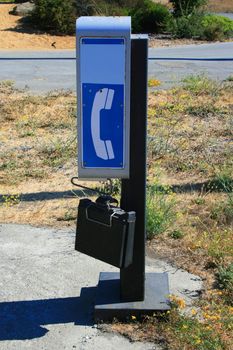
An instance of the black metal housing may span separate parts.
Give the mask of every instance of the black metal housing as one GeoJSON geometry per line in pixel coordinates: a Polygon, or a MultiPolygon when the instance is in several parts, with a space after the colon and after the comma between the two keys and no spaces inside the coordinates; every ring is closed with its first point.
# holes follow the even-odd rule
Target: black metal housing
{"type": "Polygon", "coordinates": [[[75,249],[78,251],[110,264],[119,268],[127,267],[132,263],[133,255],[134,236],[135,218],[135,212],[127,212],[117,207],[109,205],[104,205],[94,202],[89,199],[82,199],[79,204],[76,236],[75,249]]]}

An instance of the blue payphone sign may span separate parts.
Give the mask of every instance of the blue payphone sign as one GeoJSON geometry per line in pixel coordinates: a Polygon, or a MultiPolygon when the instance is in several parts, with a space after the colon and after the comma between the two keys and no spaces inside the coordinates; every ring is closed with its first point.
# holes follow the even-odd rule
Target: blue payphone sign
{"type": "Polygon", "coordinates": [[[78,90],[78,131],[79,151],[78,153],[79,177],[84,178],[129,177],[129,81],[130,68],[129,70],[130,48],[130,23],[129,18],[89,17],[81,17],[77,22],[77,45],[79,60],[77,60],[78,90]]]}
{"type": "Polygon", "coordinates": [[[112,168],[123,168],[124,158],[123,150],[124,146],[124,85],[88,84],[83,84],[82,88],[83,96],[83,130],[82,128],[83,136],[82,138],[83,142],[83,166],[89,168],[103,168],[107,167],[112,168]]]}

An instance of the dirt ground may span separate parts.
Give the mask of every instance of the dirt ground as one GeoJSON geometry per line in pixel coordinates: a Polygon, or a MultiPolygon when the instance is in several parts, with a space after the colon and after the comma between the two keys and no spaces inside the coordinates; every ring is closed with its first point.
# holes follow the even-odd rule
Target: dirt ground
{"type": "MultiPolygon", "coordinates": [[[[213,12],[233,12],[233,0],[209,0],[207,6],[208,9],[213,12]]],[[[154,0],[154,2],[159,2],[167,5],[169,2],[169,0],[154,0]]]]}
{"type": "Polygon", "coordinates": [[[12,5],[6,4],[6,5],[0,4],[0,49],[29,50],[36,50],[53,49],[52,43],[56,42],[56,49],[73,49],[75,46],[75,36],[60,36],[45,34],[39,34],[35,32],[28,33],[17,30],[18,22],[22,17],[11,15],[10,16],[9,11],[16,5],[12,5]]]}
{"type": "MultiPolygon", "coordinates": [[[[8,14],[10,10],[11,11],[15,5],[4,4],[0,4],[0,50],[40,50],[53,49],[51,50],[60,49],[75,49],[75,36],[62,36],[52,35],[45,33],[40,33],[33,31],[29,32],[21,29],[17,29],[21,17],[8,14]],[[55,47],[51,45],[55,42],[55,47]]],[[[186,44],[199,44],[203,43],[202,41],[182,39],[171,40],[169,39],[152,37],[150,40],[150,46],[155,47],[174,46],[186,44]]]]}

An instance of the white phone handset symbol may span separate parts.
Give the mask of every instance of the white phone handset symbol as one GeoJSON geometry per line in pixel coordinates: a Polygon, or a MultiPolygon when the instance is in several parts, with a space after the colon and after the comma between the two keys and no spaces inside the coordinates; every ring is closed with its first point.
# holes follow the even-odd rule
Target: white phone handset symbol
{"type": "Polygon", "coordinates": [[[105,88],[98,91],[95,96],[92,109],[91,116],[91,132],[94,146],[96,154],[99,158],[106,160],[115,158],[111,140],[102,140],[100,137],[100,113],[102,109],[110,110],[112,106],[112,103],[114,95],[114,90],[105,88]]]}

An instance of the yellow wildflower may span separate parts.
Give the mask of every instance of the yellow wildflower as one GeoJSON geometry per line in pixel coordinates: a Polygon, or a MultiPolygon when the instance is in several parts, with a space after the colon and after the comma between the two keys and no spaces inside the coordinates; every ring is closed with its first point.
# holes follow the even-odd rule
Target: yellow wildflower
{"type": "Polygon", "coordinates": [[[179,307],[181,309],[185,308],[186,305],[185,300],[174,295],[170,295],[169,297],[170,301],[177,305],[177,307],[179,307]]]}
{"type": "Polygon", "coordinates": [[[159,80],[155,79],[149,79],[148,84],[149,87],[155,87],[161,85],[161,82],[159,80]]]}

